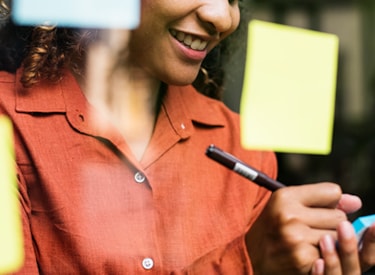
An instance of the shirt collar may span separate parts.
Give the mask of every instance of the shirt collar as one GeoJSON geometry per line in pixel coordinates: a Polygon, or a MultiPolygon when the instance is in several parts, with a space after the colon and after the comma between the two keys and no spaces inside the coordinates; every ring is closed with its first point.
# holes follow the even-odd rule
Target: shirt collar
{"type": "Polygon", "coordinates": [[[189,86],[170,86],[167,94],[163,104],[164,105],[169,116],[177,117],[182,119],[184,117],[189,120],[196,123],[209,126],[224,126],[223,122],[227,120],[223,116],[223,113],[219,109],[223,103],[217,100],[208,97],[200,93],[192,86],[188,85],[189,86]]]}
{"type": "Polygon", "coordinates": [[[16,111],[20,112],[41,113],[66,112],[66,106],[63,93],[63,90],[60,83],[50,83],[45,81],[37,84],[30,88],[24,88],[21,82],[22,70],[23,69],[19,69],[16,73],[16,111]]]}
{"type": "MultiPolygon", "coordinates": [[[[84,95],[80,92],[80,88],[73,75],[70,73],[65,72],[62,80],[57,83],[49,83],[45,81],[30,88],[25,88],[20,81],[22,73],[22,68],[16,72],[16,109],[18,112],[43,113],[63,113],[76,107],[71,105],[81,102],[77,106],[81,106],[85,99],[84,95]]],[[[189,85],[187,86],[169,86],[163,102],[163,106],[167,114],[171,119],[177,132],[183,131],[185,134],[187,129],[192,122],[209,126],[223,126],[224,116],[218,109],[222,103],[214,104],[217,100],[209,98],[197,92],[193,86],[189,85]]],[[[88,106],[86,101],[84,105],[88,106]]]]}

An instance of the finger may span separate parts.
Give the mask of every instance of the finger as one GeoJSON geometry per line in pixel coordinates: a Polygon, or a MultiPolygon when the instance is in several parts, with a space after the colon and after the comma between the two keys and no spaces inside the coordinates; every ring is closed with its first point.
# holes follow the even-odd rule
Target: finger
{"type": "Polygon", "coordinates": [[[330,235],[333,239],[337,240],[337,233],[336,229],[332,230],[324,229],[315,229],[310,227],[303,223],[296,221],[292,221],[283,226],[277,235],[274,236],[274,237],[283,241],[278,243],[281,245],[285,245],[289,247],[294,247],[301,243],[307,243],[318,248],[319,246],[319,242],[322,238],[322,237],[326,235],[330,235]]]}
{"type": "Polygon", "coordinates": [[[298,220],[314,228],[331,229],[336,229],[339,222],[347,219],[346,215],[343,211],[336,208],[337,205],[341,198],[341,188],[335,184],[329,183],[319,183],[300,186],[295,186],[283,188],[273,193],[272,197],[269,204],[274,209],[284,209],[284,211],[273,211],[276,213],[274,218],[280,223],[284,224],[292,220],[298,220]]]}
{"type": "Polygon", "coordinates": [[[298,197],[300,202],[302,202],[305,206],[312,207],[337,208],[336,207],[342,196],[342,192],[340,186],[336,184],[332,183],[325,182],[323,183],[308,184],[297,186],[293,186],[286,188],[281,189],[289,199],[298,197]]]}
{"type": "MultiPolygon", "coordinates": [[[[291,250],[285,250],[284,254],[291,253],[289,260],[284,260],[280,263],[288,272],[282,274],[308,274],[312,270],[314,263],[318,260],[320,256],[320,252],[318,247],[305,243],[304,243],[289,249],[291,250]]],[[[275,272],[271,274],[276,274],[275,272]]]]}
{"type": "Polygon", "coordinates": [[[320,258],[321,259],[316,260],[314,264],[313,265],[311,272],[311,275],[324,275],[324,260],[320,258]]]}
{"type": "Polygon", "coordinates": [[[310,208],[305,208],[304,213],[300,218],[301,222],[302,222],[315,229],[332,230],[336,230],[337,226],[343,221],[347,220],[346,214],[342,211],[337,209],[317,208],[312,208],[308,207],[310,208]]]}
{"type": "Polygon", "coordinates": [[[340,257],[343,274],[351,275],[354,274],[360,274],[360,265],[358,251],[357,239],[353,228],[350,222],[346,221],[339,224],[337,229],[338,237],[338,252],[340,257]]]}
{"type": "Polygon", "coordinates": [[[362,248],[360,252],[361,265],[362,265],[363,270],[366,270],[371,267],[375,265],[375,223],[374,223],[367,229],[363,237],[362,248]]]}
{"type": "Polygon", "coordinates": [[[324,265],[325,275],[333,275],[342,274],[340,261],[339,256],[336,250],[335,243],[334,239],[329,235],[324,235],[326,236],[323,236],[319,243],[322,257],[324,261],[324,265]]]}
{"type": "Polygon", "coordinates": [[[352,213],[358,210],[362,207],[362,203],[361,199],[357,196],[348,194],[343,194],[337,206],[337,209],[339,209],[343,211],[348,214],[351,213],[352,213]]]}

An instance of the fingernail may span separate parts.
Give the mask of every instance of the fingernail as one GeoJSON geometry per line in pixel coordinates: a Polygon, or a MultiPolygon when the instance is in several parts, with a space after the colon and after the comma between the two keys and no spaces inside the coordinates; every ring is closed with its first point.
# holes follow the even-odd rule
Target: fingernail
{"type": "Polygon", "coordinates": [[[338,233],[343,240],[349,240],[353,238],[354,234],[354,230],[352,226],[348,221],[343,221],[345,222],[341,222],[338,229],[338,233]]]}
{"type": "Polygon", "coordinates": [[[321,241],[321,245],[323,246],[324,250],[326,250],[328,252],[333,252],[335,249],[335,244],[333,239],[330,235],[327,235],[323,236],[323,237],[321,241]]]}
{"type": "Polygon", "coordinates": [[[312,268],[312,274],[324,274],[324,261],[321,259],[317,259],[312,268]]]}

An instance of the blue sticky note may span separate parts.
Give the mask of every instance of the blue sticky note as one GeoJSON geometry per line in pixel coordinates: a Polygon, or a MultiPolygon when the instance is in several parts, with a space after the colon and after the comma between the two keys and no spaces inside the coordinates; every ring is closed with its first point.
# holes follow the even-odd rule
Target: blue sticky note
{"type": "Polygon", "coordinates": [[[363,216],[356,219],[352,224],[354,228],[358,241],[361,245],[363,235],[368,227],[372,225],[375,221],[375,214],[371,215],[365,216],[363,216]]]}
{"type": "Polygon", "coordinates": [[[96,0],[13,0],[12,9],[12,17],[15,23],[22,25],[55,25],[63,27],[86,28],[118,28],[133,29],[138,26],[140,19],[140,0],[105,0],[107,1],[96,0]]]}

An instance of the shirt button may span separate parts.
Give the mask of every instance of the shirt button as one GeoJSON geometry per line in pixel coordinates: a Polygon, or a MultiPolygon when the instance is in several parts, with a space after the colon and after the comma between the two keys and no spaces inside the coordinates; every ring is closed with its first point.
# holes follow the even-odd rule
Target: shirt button
{"type": "Polygon", "coordinates": [[[142,183],[144,182],[146,178],[143,173],[139,172],[137,172],[134,177],[135,181],[138,183],[142,183]]]}
{"type": "Polygon", "coordinates": [[[142,264],[143,268],[147,270],[148,270],[152,269],[154,265],[154,261],[150,258],[145,258],[144,260],[143,258],[142,264]]]}

